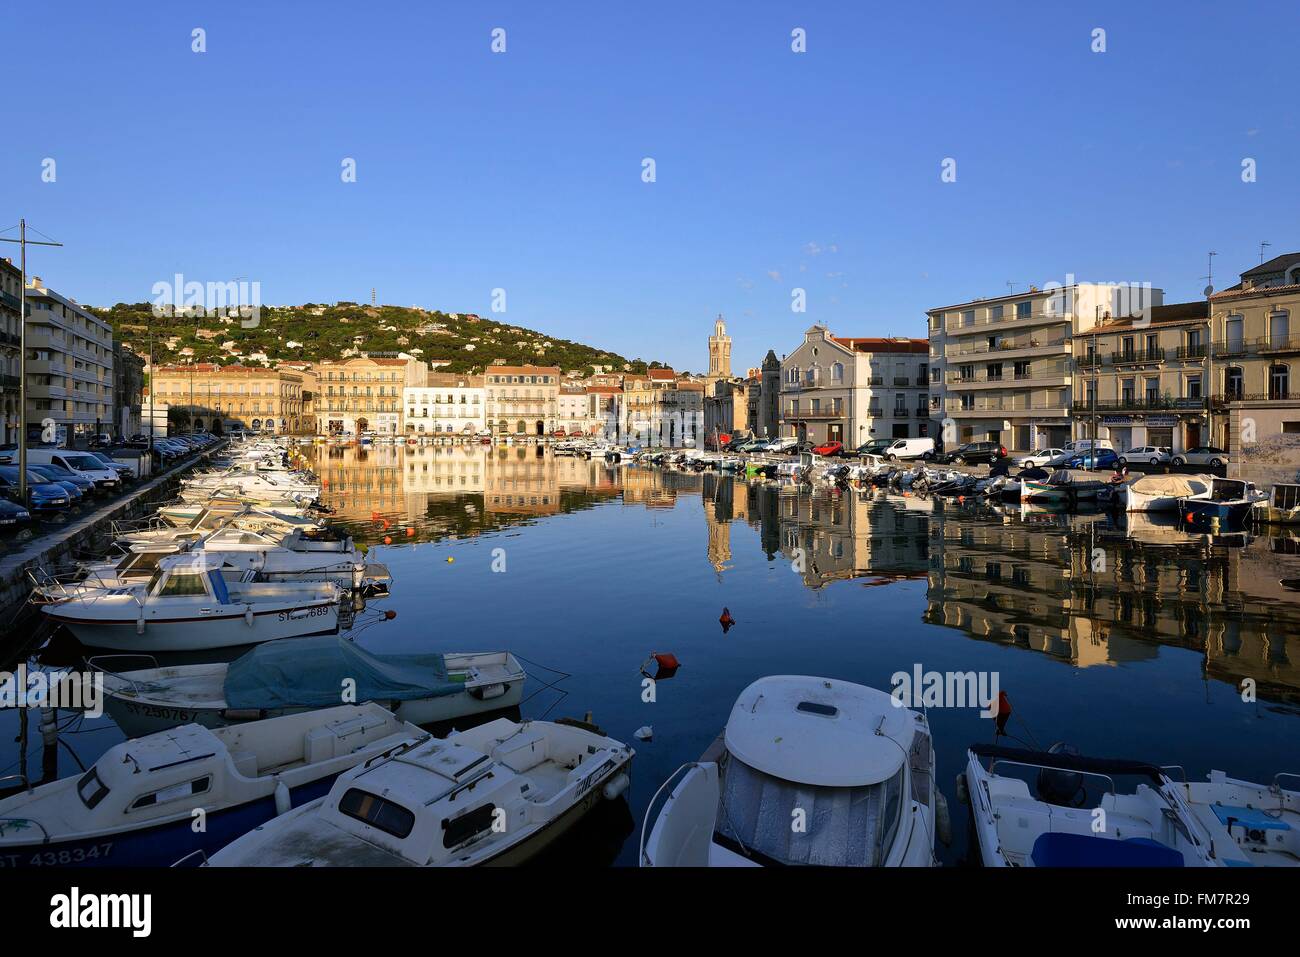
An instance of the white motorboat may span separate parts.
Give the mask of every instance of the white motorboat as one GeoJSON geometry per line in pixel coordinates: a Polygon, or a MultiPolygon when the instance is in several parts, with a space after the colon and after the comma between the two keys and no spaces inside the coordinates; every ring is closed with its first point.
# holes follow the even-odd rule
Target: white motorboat
{"type": "Polygon", "coordinates": [[[215,730],[193,724],[113,745],[86,771],[0,800],[0,860],[7,866],[167,866],[194,852],[212,853],[262,823],[321,797],[340,773],[377,758],[421,731],[375,705],[338,707],[215,730]]]}
{"type": "Polygon", "coordinates": [[[1191,808],[1209,826],[1221,825],[1255,866],[1300,866],[1300,791],[1282,787],[1284,780],[1300,785],[1300,774],[1278,774],[1269,786],[1229,778],[1223,771],[1210,771],[1206,782],[1184,783],[1180,785],[1191,808]]]}
{"type": "Polygon", "coordinates": [[[1207,498],[1211,493],[1212,477],[1203,475],[1163,474],[1147,474],[1131,479],[1121,487],[1120,500],[1125,512],[1136,512],[1177,511],[1179,498],[1207,498]]]}
{"type": "Polygon", "coordinates": [[[959,793],[972,805],[974,834],[985,867],[1157,867],[1220,866],[1246,863],[1245,855],[1221,825],[1208,823],[1205,816],[1194,813],[1182,788],[1157,767],[1139,762],[1084,757],[1060,751],[1041,752],[994,745],[974,745],[969,749],[967,769],[959,781],[959,793]],[[1131,793],[1117,791],[1116,777],[1142,779],[1131,793]],[[1034,794],[1018,774],[1037,775],[1034,794]]]}
{"type": "Polygon", "coordinates": [[[187,524],[204,514],[211,512],[233,514],[252,509],[301,517],[306,517],[315,509],[309,504],[296,499],[274,498],[264,498],[253,496],[216,496],[203,502],[178,502],[159,507],[157,514],[161,520],[177,525],[187,524]]]}
{"type": "Polygon", "coordinates": [[[145,522],[129,523],[118,523],[113,526],[114,542],[124,546],[141,543],[156,543],[182,541],[196,541],[213,531],[226,527],[265,533],[272,537],[281,536],[292,530],[298,530],[308,535],[321,535],[323,527],[319,520],[301,515],[301,508],[295,512],[277,511],[239,504],[235,509],[216,506],[200,509],[191,518],[180,524],[169,522],[166,516],[160,515],[145,522]]]}
{"type": "Polygon", "coordinates": [[[601,799],[616,799],[629,785],[628,771],[634,750],[596,731],[565,723],[498,719],[475,728],[453,733],[444,739],[412,738],[407,747],[382,760],[340,775],[329,795],[258,827],[210,858],[211,866],[442,866],[455,867],[516,864],[528,859],[565,832],[601,799]]]}
{"type": "Polygon", "coordinates": [[[181,554],[162,559],[153,577],[147,583],[117,587],[97,587],[87,584],[65,586],[41,610],[56,623],[64,625],[81,642],[89,646],[131,651],[188,651],[254,644],[275,639],[338,632],[342,591],[333,582],[230,582],[200,555],[181,554]]]}
{"type": "Polygon", "coordinates": [[[186,722],[215,727],[338,704],[348,694],[356,702],[377,701],[403,719],[419,726],[518,706],[527,674],[509,652],[426,654],[375,654],[337,635],[262,643],[235,661],[171,666],[119,672],[109,670],[116,662],[141,656],[98,656],[88,663],[103,673],[106,710],[127,734],[149,733],[186,722]]]}
{"type": "Polygon", "coordinates": [[[646,832],[656,801],[652,799],[642,831],[640,862],[645,867],[688,866],[832,865],[839,866],[930,866],[935,864],[934,837],[947,827],[947,808],[934,782],[934,754],[926,716],[901,706],[886,692],[843,681],[805,676],[771,676],[754,681],[737,699],[723,734],[699,761],[683,766],[659,789],[672,788],[647,838],[646,832]]]}
{"type": "Polygon", "coordinates": [[[1257,520],[1271,524],[1300,524],[1300,484],[1278,483],[1272,486],[1267,500],[1257,503],[1254,509],[1254,516],[1257,520]]]}

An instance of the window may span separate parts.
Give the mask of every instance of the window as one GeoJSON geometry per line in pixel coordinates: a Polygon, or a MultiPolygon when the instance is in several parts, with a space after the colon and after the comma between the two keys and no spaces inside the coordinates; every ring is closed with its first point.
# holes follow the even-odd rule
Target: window
{"type": "Polygon", "coordinates": [[[205,595],[206,591],[201,574],[191,573],[173,572],[158,593],[160,595],[205,595]]]}
{"type": "Polygon", "coordinates": [[[1270,345],[1274,347],[1284,347],[1288,345],[1289,329],[1289,313],[1285,311],[1271,313],[1269,320],[1269,327],[1270,345]]]}
{"type": "Polygon", "coordinates": [[[844,371],[844,367],[842,363],[836,362],[831,366],[831,375],[832,381],[839,382],[843,382],[844,371]]]}
{"type": "Polygon", "coordinates": [[[992,321],[1001,320],[1004,316],[1004,305],[998,304],[989,307],[989,316],[992,321]]]}
{"type": "Polygon", "coordinates": [[[1227,400],[1240,399],[1244,396],[1244,382],[1242,370],[1236,367],[1228,367],[1224,373],[1224,391],[1227,400]]]}
{"type": "Polygon", "coordinates": [[[109,788],[103,784],[98,775],[97,768],[93,767],[84,774],[77,784],[77,793],[87,809],[92,810],[109,794],[109,788]]]}
{"type": "Polygon", "coordinates": [[[1150,377],[1145,380],[1145,396],[1148,403],[1154,404],[1160,399],[1160,385],[1158,377],[1150,377]]]}
{"type": "Polygon", "coordinates": [[[1243,319],[1239,316],[1228,317],[1225,323],[1225,342],[1224,351],[1228,354],[1241,354],[1244,347],[1243,319]]]}
{"type": "Polygon", "coordinates": [[[1032,301],[1023,301],[1016,304],[1016,319],[1030,318],[1032,315],[1032,301]]]}
{"type": "Polygon", "coordinates": [[[1121,381],[1121,398],[1125,404],[1132,404],[1135,399],[1135,390],[1136,384],[1134,378],[1127,378],[1121,381]]]}
{"type": "Polygon", "coordinates": [[[492,826],[496,809],[493,804],[488,803],[467,812],[455,818],[443,820],[442,827],[444,831],[443,844],[446,848],[456,847],[490,830],[492,826]]]}
{"type": "Polygon", "coordinates": [[[991,363],[986,365],[987,377],[989,381],[1000,381],[1002,378],[1002,363],[991,363]]]}
{"type": "Polygon", "coordinates": [[[964,310],[961,314],[961,326],[973,326],[975,323],[975,314],[974,310],[964,310]]]}
{"type": "Polygon", "coordinates": [[[1201,377],[1198,373],[1198,375],[1187,376],[1186,383],[1185,396],[1189,399],[1198,399],[1202,398],[1201,377]]]}
{"type": "Polygon", "coordinates": [[[1277,364],[1270,367],[1269,372],[1269,399],[1285,399],[1289,397],[1289,369],[1286,365],[1277,364]]]}
{"type": "Polygon", "coordinates": [[[339,811],[347,816],[363,822],[400,839],[406,838],[414,827],[415,815],[409,809],[386,799],[355,788],[350,788],[339,801],[339,811]]]}
{"type": "Polygon", "coordinates": [[[206,776],[202,778],[168,787],[142,796],[130,804],[130,810],[138,810],[159,805],[171,801],[205,793],[209,790],[211,782],[211,776],[206,776]]]}

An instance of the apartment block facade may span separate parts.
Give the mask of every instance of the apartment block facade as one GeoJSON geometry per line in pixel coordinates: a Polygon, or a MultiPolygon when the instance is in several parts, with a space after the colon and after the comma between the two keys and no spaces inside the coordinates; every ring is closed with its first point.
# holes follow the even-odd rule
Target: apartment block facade
{"type": "Polygon", "coordinates": [[[295,433],[315,431],[315,423],[303,415],[304,378],[301,373],[288,369],[237,365],[223,366],[207,363],[162,365],[151,370],[150,384],[154,409],[166,407],[169,424],[180,429],[204,429],[219,433],[240,427],[260,432],[295,433]]]}
{"type": "Polygon", "coordinates": [[[320,434],[360,434],[366,432],[394,435],[402,433],[403,396],[406,389],[425,386],[429,374],[426,362],[403,355],[354,357],[344,360],[324,360],[316,368],[319,391],[316,402],[317,429],[320,434]]]}
{"type": "Polygon", "coordinates": [[[408,386],[403,391],[405,413],[404,430],[407,435],[437,434],[450,435],[474,435],[487,429],[486,394],[483,375],[474,376],[438,373],[429,373],[424,386],[408,386]]]}
{"type": "Polygon", "coordinates": [[[110,430],[116,419],[113,409],[113,348],[112,331],[108,323],[72,300],[46,287],[38,276],[29,280],[26,294],[29,311],[26,324],[27,429],[33,437],[39,435],[43,422],[66,427],[69,442],[110,430]]]}
{"type": "Polygon", "coordinates": [[[928,310],[931,432],[946,449],[970,441],[998,441],[1015,453],[1064,444],[1072,437],[1076,338],[1107,319],[1139,313],[1162,303],[1162,290],[1109,283],[1075,283],[982,300],[976,300],[928,310]]]}
{"type": "Polygon", "coordinates": [[[541,436],[551,433],[557,428],[558,404],[561,370],[557,367],[492,365],[485,371],[486,407],[487,427],[496,435],[524,435],[541,436]]]}
{"type": "Polygon", "coordinates": [[[15,443],[20,428],[19,397],[20,338],[21,328],[20,303],[22,272],[7,259],[0,259],[0,443],[15,443]]]}
{"type": "Polygon", "coordinates": [[[928,346],[926,339],[892,338],[844,338],[832,336],[827,328],[816,324],[804,333],[804,342],[780,363],[780,434],[819,444],[838,440],[852,449],[875,438],[921,437],[930,433],[928,346]]]}

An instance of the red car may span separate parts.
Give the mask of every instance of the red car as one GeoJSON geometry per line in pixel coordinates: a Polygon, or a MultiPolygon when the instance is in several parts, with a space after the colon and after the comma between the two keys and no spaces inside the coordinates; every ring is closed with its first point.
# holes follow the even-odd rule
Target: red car
{"type": "Polygon", "coordinates": [[[822,456],[830,456],[839,455],[843,449],[843,443],[838,441],[829,441],[812,449],[813,453],[822,456]]]}

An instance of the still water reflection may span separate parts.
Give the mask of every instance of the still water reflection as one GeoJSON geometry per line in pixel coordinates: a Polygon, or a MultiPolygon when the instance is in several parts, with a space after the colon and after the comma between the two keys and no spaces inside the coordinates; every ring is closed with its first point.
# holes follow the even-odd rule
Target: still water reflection
{"type": "MultiPolygon", "coordinates": [[[[1010,732],[1028,746],[1066,740],[1088,753],[1181,765],[1195,778],[1216,767],[1255,781],[1300,768],[1300,672],[1295,661],[1300,609],[1298,542],[1289,536],[1198,537],[1141,516],[1068,515],[893,495],[874,489],[818,489],[553,456],[537,446],[447,446],[313,447],[309,451],[339,523],[391,568],[393,619],[357,637],[371,649],[463,651],[508,649],[531,664],[524,717],[592,714],[607,732],[637,746],[629,804],[603,814],[553,853],[572,860],[633,865],[643,810],[660,783],[681,763],[696,759],[723,725],[738,692],[760,675],[786,673],[828,675],[888,689],[894,671],[996,671],[1015,708],[1010,732]],[[655,651],[672,651],[683,665],[650,704],[642,700],[640,664],[655,651]],[[651,725],[654,740],[633,743],[633,731],[651,725]],[[725,606],[737,622],[725,631],[717,619],[725,606]]],[[[953,864],[966,855],[965,816],[952,785],[969,742],[992,739],[992,724],[972,710],[932,710],[940,782],[954,811],[954,841],[938,855],[953,864]]],[[[86,763],[119,737],[106,719],[87,723],[72,745],[86,763]]]]}

